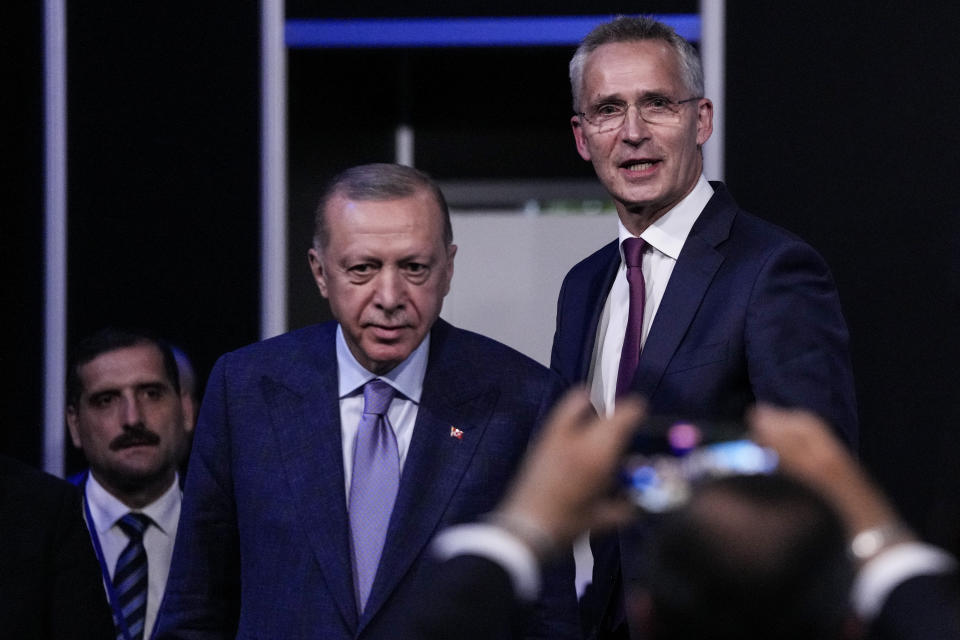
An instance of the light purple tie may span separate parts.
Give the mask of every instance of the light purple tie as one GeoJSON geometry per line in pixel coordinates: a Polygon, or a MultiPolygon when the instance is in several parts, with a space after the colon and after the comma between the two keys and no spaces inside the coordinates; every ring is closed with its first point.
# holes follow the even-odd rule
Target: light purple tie
{"type": "Polygon", "coordinates": [[[629,312],[619,366],[616,391],[616,396],[619,397],[629,390],[639,361],[645,301],[645,285],[641,267],[643,254],[646,243],[642,238],[628,238],[623,243],[623,250],[627,271],[627,278],[629,285],[629,312]]]}
{"type": "Polygon", "coordinates": [[[386,412],[395,393],[394,388],[378,378],[364,385],[364,407],[356,440],[349,503],[349,513],[353,546],[354,583],[359,611],[363,612],[377,571],[399,483],[399,457],[396,437],[387,417],[386,412]]]}

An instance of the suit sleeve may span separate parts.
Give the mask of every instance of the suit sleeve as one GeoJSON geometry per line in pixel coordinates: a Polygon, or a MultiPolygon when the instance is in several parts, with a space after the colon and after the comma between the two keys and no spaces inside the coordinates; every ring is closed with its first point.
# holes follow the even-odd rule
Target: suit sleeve
{"type": "Polygon", "coordinates": [[[948,574],[916,576],[896,587],[885,602],[878,617],[874,620],[868,631],[867,640],[955,640],[960,637],[960,588],[956,571],[948,574]]]}
{"type": "Polygon", "coordinates": [[[854,451],[858,438],[858,422],[847,327],[841,312],[838,294],[833,279],[825,262],[811,247],[797,240],[775,248],[764,263],[754,284],[747,310],[745,341],[750,381],[757,400],[787,407],[795,407],[811,410],[830,423],[836,432],[854,451]]]}
{"type": "Polygon", "coordinates": [[[410,633],[403,637],[418,640],[429,640],[439,638],[456,638],[460,640],[486,640],[512,637],[516,631],[517,622],[522,619],[520,601],[515,597],[508,573],[499,564],[486,558],[469,555],[460,555],[431,566],[428,570],[429,579],[423,582],[424,590],[414,601],[410,616],[410,633]]]}
{"type": "Polygon", "coordinates": [[[196,432],[187,475],[182,509],[169,577],[154,636],[155,640],[184,639],[233,638],[236,632],[239,609],[239,540],[232,482],[230,430],[227,402],[226,364],[228,355],[215,365],[208,384],[196,432]]]}

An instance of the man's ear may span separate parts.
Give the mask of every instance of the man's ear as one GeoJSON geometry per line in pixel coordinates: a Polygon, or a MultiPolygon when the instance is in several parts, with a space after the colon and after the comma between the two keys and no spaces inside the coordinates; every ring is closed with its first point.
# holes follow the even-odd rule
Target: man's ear
{"type": "Polygon", "coordinates": [[[77,408],[71,405],[66,408],[66,419],[68,430],[75,448],[82,449],[82,448],[78,425],[79,419],[77,408]]]}
{"type": "Polygon", "coordinates": [[[697,123],[697,142],[698,146],[702,146],[711,136],[713,129],[713,115],[714,111],[712,102],[708,99],[703,98],[698,102],[697,123]]]}
{"type": "Polygon", "coordinates": [[[192,432],[195,426],[196,409],[194,399],[190,393],[182,390],[180,396],[181,404],[184,418],[183,422],[184,430],[188,433],[192,432]]]}
{"type": "Polygon", "coordinates": [[[457,250],[457,245],[451,243],[447,248],[447,257],[446,272],[444,276],[446,280],[443,294],[444,296],[449,292],[454,271],[454,260],[457,250]]]}
{"type": "Polygon", "coordinates": [[[583,126],[579,115],[572,116],[570,121],[578,153],[584,161],[591,161],[591,155],[588,148],[583,126]]]}
{"type": "Polygon", "coordinates": [[[308,260],[311,272],[321,294],[324,298],[328,298],[328,289],[323,266],[320,254],[315,248],[308,249],[308,260]]]}

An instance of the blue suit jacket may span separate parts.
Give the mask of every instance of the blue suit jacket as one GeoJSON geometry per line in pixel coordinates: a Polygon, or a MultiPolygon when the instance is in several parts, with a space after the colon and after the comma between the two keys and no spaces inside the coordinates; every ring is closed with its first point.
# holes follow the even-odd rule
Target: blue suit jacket
{"type": "MultiPolygon", "coordinates": [[[[496,505],[523,454],[534,426],[542,420],[561,386],[555,376],[537,363],[498,343],[439,321],[432,328],[429,358],[419,410],[380,565],[365,611],[359,615],[354,598],[340,428],[334,323],[309,327],[224,355],[215,366],[206,391],[185,486],[184,503],[168,585],[157,628],[157,638],[377,638],[403,638],[409,599],[423,579],[427,544],[442,527],[475,519],[496,505]],[[451,426],[463,431],[460,439],[451,436],[451,426]]],[[[577,632],[572,566],[563,579],[552,579],[530,636],[571,637],[577,632]]]]}
{"type": "MultiPolygon", "coordinates": [[[[648,400],[651,415],[741,420],[747,407],[758,400],[789,407],[807,408],[822,416],[854,450],[857,442],[857,415],[847,330],[833,279],[824,261],[811,247],[793,235],[740,209],[721,183],[711,183],[716,191],[695,223],[681,251],[645,343],[631,387],[648,400]]],[[[559,298],[551,367],[569,384],[584,382],[588,375],[600,316],[621,260],[616,240],[574,266],[564,280],[559,298]]],[[[615,545],[595,545],[594,591],[597,608],[608,608],[618,572],[615,565],[620,559],[615,545]]]]}
{"type": "MultiPolygon", "coordinates": [[[[857,414],[849,351],[849,339],[832,276],[822,258],[808,245],[791,234],[740,209],[721,183],[713,183],[715,193],[695,223],[682,249],[642,351],[631,388],[648,399],[651,414],[741,420],[747,406],[759,400],[783,406],[808,408],[827,420],[847,443],[855,449],[857,438],[857,414]]],[[[616,240],[573,267],[565,279],[560,293],[551,367],[569,384],[587,380],[600,315],[620,262],[616,240]]]]}

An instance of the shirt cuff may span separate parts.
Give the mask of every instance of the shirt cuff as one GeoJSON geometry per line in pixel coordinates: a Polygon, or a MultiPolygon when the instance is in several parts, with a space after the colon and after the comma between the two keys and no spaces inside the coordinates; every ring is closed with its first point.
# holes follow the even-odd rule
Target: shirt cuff
{"type": "Polygon", "coordinates": [[[956,566],[956,562],[952,556],[938,547],[920,542],[905,542],[891,547],[881,552],[870,560],[860,569],[855,578],[852,591],[853,608],[862,620],[869,621],[876,617],[888,597],[896,587],[911,578],[922,575],[935,575],[949,572],[956,566]]]}
{"type": "Polygon", "coordinates": [[[535,601],[540,592],[541,582],[540,568],[534,555],[528,547],[515,536],[497,525],[483,523],[473,523],[453,526],[441,532],[432,542],[433,554],[441,560],[463,555],[479,556],[488,559],[503,568],[509,576],[516,595],[527,602],[535,601]]]}

